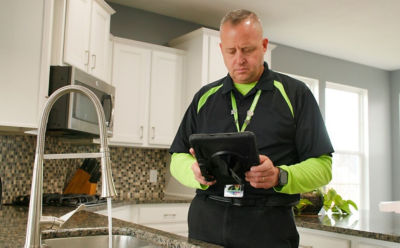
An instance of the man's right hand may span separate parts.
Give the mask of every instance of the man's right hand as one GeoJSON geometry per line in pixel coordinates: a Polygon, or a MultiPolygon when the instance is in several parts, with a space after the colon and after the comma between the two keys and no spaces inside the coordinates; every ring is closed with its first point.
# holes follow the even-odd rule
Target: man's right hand
{"type": "MultiPolygon", "coordinates": [[[[210,186],[216,183],[216,180],[212,181],[206,181],[203,175],[202,174],[198,163],[197,160],[192,165],[192,170],[194,174],[195,178],[200,184],[210,186]]],[[[193,148],[190,148],[189,152],[190,152],[193,157],[195,157],[195,153],[193,148]]]]}

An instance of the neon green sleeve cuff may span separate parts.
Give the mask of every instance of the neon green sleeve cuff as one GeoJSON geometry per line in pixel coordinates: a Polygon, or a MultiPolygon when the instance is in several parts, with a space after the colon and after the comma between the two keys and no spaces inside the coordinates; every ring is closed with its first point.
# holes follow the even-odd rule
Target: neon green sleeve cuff
{"type": "Polygon", "coordinates": [[[332,178],[332,172],[331,168],[332,162],[332,157],[328,155],[323,155],[317,158],[310,158],[297,164],[289,166],[285,165],[278,166],[282,169],[288,172],[288,182],[285,186],[281,187],[274,187],[274,190],[277,192],[289,194],[293,194],[309,192],[313,190],[323,186],[329,183],[332,178]]]}
{"type": "Polygon", "coordinates": [[[206,190],[208,187],[207,185],[203,185],[201,184],[195,179],[194,174],[192,170],[192,164],[196,162],[196,160],[191,154],[187,153],[173,153],[171,157],[170,170],[172,176],[179,182],[185,186],[198,189],[206,190]]]}

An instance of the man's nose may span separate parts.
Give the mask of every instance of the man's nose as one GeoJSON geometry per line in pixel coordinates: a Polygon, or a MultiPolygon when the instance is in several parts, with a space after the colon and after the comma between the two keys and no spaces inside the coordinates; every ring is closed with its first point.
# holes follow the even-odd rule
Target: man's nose
{"type": "Polygon", "coordinates": [[[245,63],[246,60],[244,55],[242,51],[239,50],[236,54],[236,59],[239,64],[241,64],[245,63]]]}

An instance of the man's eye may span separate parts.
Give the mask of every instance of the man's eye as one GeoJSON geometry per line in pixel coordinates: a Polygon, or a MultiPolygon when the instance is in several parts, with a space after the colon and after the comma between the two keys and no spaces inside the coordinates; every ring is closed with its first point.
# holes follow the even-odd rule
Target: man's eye
{"type": "Polygon", "coordinates": [[[250,53],[255,50],[254,49],[254,48],[244,48],[243,51],[243,53],[250,53]]]}
{"type": "Polygon", "coordinates": [[[235,54],[235,51],[237,50],[231,49],[230,48],[227,52],[229,53],[227,54],[235,54]]]}

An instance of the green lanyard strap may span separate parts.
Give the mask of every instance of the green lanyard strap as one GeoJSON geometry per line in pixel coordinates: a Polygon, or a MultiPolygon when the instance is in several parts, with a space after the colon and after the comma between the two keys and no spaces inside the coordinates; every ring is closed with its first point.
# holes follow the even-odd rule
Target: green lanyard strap
{"type": "Polygon", "coordinates": [[[239,123],[238,112],[237,107],[236,100],[234,96],[233,91],[231,91],[231,97],[232,109],[231,113],[232,113],[234,117],[234,121],[237,128],[238,132],[243,132],[246,128],[248,124],[249,124],[251,119],[254,114],[254,111],[255,109],[261,94],[261,90],[259,89],[256,94],[254,98],[250,108],[247,112],[247,115],[245,120],[241,129],[240,130],[239,123]]]}

